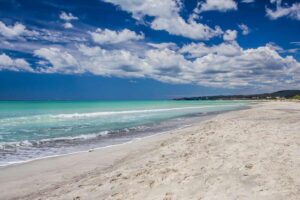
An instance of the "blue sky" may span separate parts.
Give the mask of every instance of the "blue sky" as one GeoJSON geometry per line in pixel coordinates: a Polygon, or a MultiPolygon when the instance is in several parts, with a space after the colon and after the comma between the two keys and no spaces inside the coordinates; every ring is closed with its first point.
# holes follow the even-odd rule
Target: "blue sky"
{"type": "Polygon", "coordinates": [[[59,100],[76,99],[160,99],[187,96],[268,92],[284,89],[298,89],[300,84],[300,2],[283,0],[171,0],[158,1],[148,0],[75,0],[71,1],[47,0],[0,0],[0,99],[55,99],[59,100]]]}

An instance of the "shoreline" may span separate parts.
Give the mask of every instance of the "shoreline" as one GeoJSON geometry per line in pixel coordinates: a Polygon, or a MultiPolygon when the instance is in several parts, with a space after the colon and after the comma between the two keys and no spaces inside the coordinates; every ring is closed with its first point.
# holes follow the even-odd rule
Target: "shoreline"
{"type": "Polygon", "coordinates": [[[79,151],[63,154],[54,155],[50,156],[40,157],[28,160],[22,161],[17,161],[13,163],[9,163],[5,165],[0,165],[0,170],[3,169],[13,166],[21,165],[24,164],[41,160],[55,158],[59,157],[63,157],[77,154],[88,153],[92,151],[97,151],[108,148],[112,148],[118,146],[126,145],[132,143],[136,141],[145,139],[165,134],[171,131],[176,131],[187,127],[191,125],[185,125],[185,126],[170,130],[164,131],[149,135],[141,137],[142,138],[132,138],[132,140],[126,141],[128,142],[114,144],[106,146],[93,148],[91,149],[79,151]]]}
{"type": "MultiPolygon", "coordinates": [[[[179,118],[183,118],[192,120],[188,122],[184,122],[188,124],[181,124],[181,126],[174,128],[170,128],[165,130],[159,131],[155,131],[155,133],[149,133],[145,135],[144,134],[140,137],[137,137],[140,135],[137,135],[129,140],[127,141],[114,144],[110,144],[105,146],[101,146],[84,150],[81,150],[72,152],[53,155],[41,157],[34,158],[26,160],[17,161],[5,164],[0,164],[0,170],[4,168],[17,165],[21,165],[27,163],[35,161],[64,156],[67,156],[77,154],[86,153],[91,151],[102,150],[100,149],[110,148],[115,146],[129,144],[137,140],[144,139],[158,135],[164,134],[173,131],[179,130],[185,127],[185,126],[189,126],[200,121],[202,121],[220,114],[230,112],[246,109],[252,107],[250,106],[254,104],[248,104],[250,105],[243,106],[239,108],[236,108],[232,110],[219,111],[215,111],[206,113],[199,113],[195,115],[195,114],[183,116],[172,119],[167,120],[162,123],[167,123],[172,120],[179,118]]],[[[155,124],[157,125],[152,125],[149,127],[154,127],[159,125],[155,124]]]]}
{"type": "Polygon", "coordinates": [[[300,145],[300,137],[298,133],[300,126],[300,104],[289,102],[267,102],[251,105],[251,108],[217,114],[205,120],[177,130],[172,130],[132,141],[127,143],[97,150],[69,155],[37,160],[29,162],[0,168],[0,191],[3,199],[135,199],[258,199],[297,199],[300,195],[300,180],[297,175],[300,171],[299,149],[300,145]]]}

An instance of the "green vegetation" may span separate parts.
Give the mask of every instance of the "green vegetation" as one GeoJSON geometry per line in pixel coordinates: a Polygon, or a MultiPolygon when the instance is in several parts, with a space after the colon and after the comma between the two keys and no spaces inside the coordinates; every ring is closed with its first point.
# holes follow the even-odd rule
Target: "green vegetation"
{"type": "Polygon", "coordinates": [[[296,95],[291,98],[293,99],[300,100],[300,95],[296,95]]]}
{"type": "Polygon", "coordinates": [[[270,93],[243,95],[226,95],[208,96],[188,97],[177,98],[174,100],[273,100],[271,99],[275,100],[294,99],[300,100],[300,90],[281,90],[283,91],[279,91],[271,93],[270,93]]]}

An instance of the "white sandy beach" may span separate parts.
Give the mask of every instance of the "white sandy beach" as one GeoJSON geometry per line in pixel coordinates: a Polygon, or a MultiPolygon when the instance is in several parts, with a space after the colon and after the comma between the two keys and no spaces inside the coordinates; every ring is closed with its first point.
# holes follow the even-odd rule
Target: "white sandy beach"
{"type": "Polygon", "coordinates": [[[300,200],[300,103],[292,102],[267,102],[258,104],[249,109],[224,113],[209,119],[178,130],[134,141],[134,142],[89,152],[39,160],[17,165],[0,168],[0,200],[23,199],[74,199],[78,200],[105,199],[169,200],[173,199],[218,200],[248,199],[265,200],[300,200]]]}

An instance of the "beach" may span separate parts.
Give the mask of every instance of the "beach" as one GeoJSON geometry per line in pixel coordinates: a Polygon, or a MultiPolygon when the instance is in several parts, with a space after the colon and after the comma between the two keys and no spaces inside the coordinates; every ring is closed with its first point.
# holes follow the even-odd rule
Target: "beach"
{"type": "Polygon", "coordinates": [[[76,200],[95,199],[157,199],[172,200],[178,199],[217,200],[248,199],[279,200],[283,199],[296,200],[300,199],[300,103],[294,102],[279,102],[271,101],[256,104],[247,109],[222,113],[199,122],[170,131],[117,145],[70,155],[47,158],[0,168],[0,199],[6,200],[19,199],[72,199],[76,200]]]}

